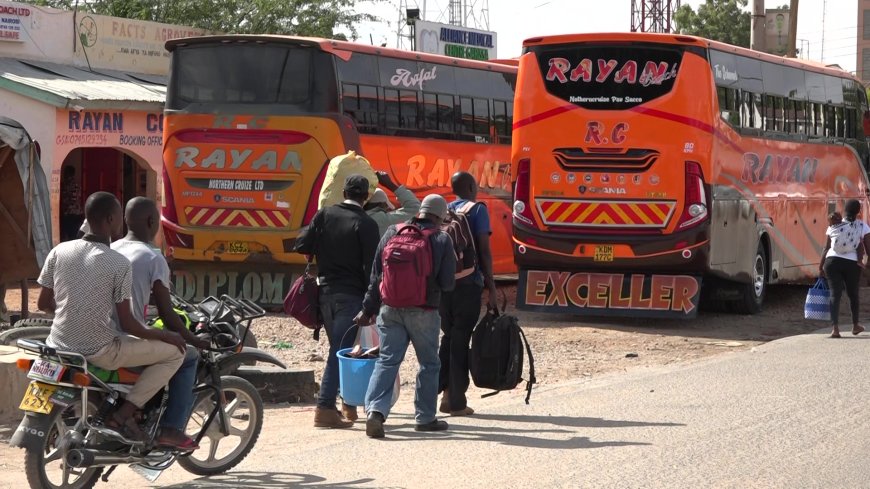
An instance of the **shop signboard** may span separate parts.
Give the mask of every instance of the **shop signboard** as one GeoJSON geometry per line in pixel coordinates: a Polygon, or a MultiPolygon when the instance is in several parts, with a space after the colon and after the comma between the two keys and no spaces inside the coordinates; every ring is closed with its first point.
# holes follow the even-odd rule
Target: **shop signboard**
{"type": "Polygon", "coordinates": [[[496,59],[497,36],[495,32],[479,30],[460,26],[415,20],[415,42],[417,51],[428,53],[481,61],[496,59]]]}
{"type": "Polygon", "coordinates": [[[31,21],[33,11],[22,4],[12,3],[14,4],[2,3],[0,6],[0,41],[11,42],[22,42],[25,40],[27,24],[31,21]]]}

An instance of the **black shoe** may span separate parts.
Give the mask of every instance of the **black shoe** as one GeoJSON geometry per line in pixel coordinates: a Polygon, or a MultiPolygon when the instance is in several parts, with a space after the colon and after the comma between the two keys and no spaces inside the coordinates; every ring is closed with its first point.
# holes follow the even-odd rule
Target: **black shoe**
{"type": "Polygon", "coordinates": [[[366,424],[366,433],[369,438],[384,438],[385,434],[383,426],[385,419],[381,413],[373,411],[368,414],[366,424]]]}
{"type": "Polygon", "coordinates": [[[443,431],[448,429],[448,423],[445,421],[437,419],[429,423],[423,424],[418,424],[415,426],[415,430],[425,432],[439,431],[443,431]]]}

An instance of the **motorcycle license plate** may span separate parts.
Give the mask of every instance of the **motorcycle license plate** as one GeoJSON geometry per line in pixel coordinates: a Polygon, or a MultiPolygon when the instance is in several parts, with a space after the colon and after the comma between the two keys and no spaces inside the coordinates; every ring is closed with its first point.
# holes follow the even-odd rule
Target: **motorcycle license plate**
{"type": "Polygon", "coordinates": [[[49,382],[54,382],[58,381],[63,373],[64,369],[62,365],[43,359],[38,359],[33,363],[27,377],[34,380],[41,380],[49,382]]]}
{"type": "Polygon", "coordinates": [[[31,381],[20,404],[19,409],[36,413],[46,414],[50,413],[53,406],[51,398],[59,386],[45,384],[35,381],[31,381]]]}

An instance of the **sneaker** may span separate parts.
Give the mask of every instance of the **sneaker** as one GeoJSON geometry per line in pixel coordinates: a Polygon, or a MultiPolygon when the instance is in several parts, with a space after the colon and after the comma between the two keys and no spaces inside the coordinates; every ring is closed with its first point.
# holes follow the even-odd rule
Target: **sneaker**
{"type": "Polygon", "coordinates": [[[352,427],[354,423],[345,419],[337,409],[331,408],[316,407],[315,411],[314,426],[322,428],[333,428],[342,429],[352,427]]]}
{"type": "Polygon", "coordinates": [[[383,426],[385,419],[381,413],[374,411],[368,414],[366,425],[366,433],[369,438],[384,438],[385,434],[383,426]]]}
{"type": "Polygon", "coordinates": [[[423,424],[417,424],[415,427],[415,431],[426,432],[443,431],[448,429],[448,423],[445,421],[437,419],[431,422],[423,424]]]}

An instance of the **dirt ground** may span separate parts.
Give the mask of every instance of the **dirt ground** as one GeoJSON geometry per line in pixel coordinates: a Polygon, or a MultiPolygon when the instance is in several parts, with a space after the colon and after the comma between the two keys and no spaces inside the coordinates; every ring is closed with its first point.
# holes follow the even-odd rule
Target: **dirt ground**
{"type": "MultiPolygon", "coordinates": [[[[765,309],[760,315],[748,316],[702,311],[696,319],[656,319],[594,318],[566,315],[532,313],[514,310],[509,304],[507,312],[517,315],[532,347],[538,383],[547,384],[639,367],[672,364],[749,348],[771,340],[812,331],[826,326],[821,322],[803,320],[803,305],[806,287],[777,286],[770,288],[765,309]]],[[[319,382],[329,346],[324,335],[315,343],[310,331],[283,315],[273,314],[254,322],[252,329],[261,347],[296,369],[313,369],[319,382]]],[[[417,366],[412,347],[400,373],[403,387],[413,385],[417,366]]],[[[5,301],[12,315],[20,309],[20,295],[18,290],[9,290],[5,301]]],[[[514,301],[515,286],[503,286],[511,305],[514,301]]],[[[35,288],[30,291],[31,311],[36,311],[35,301],[39,291],[35,288]]],[[[862,317],[870,316],[870,305],[867,300],[862,310],[862,317]]],[[[848,307],[845,299],[842,311],[847,314],[848,307]]],[[[862,296],[868,297],[866,287],[862,296]]]]}

